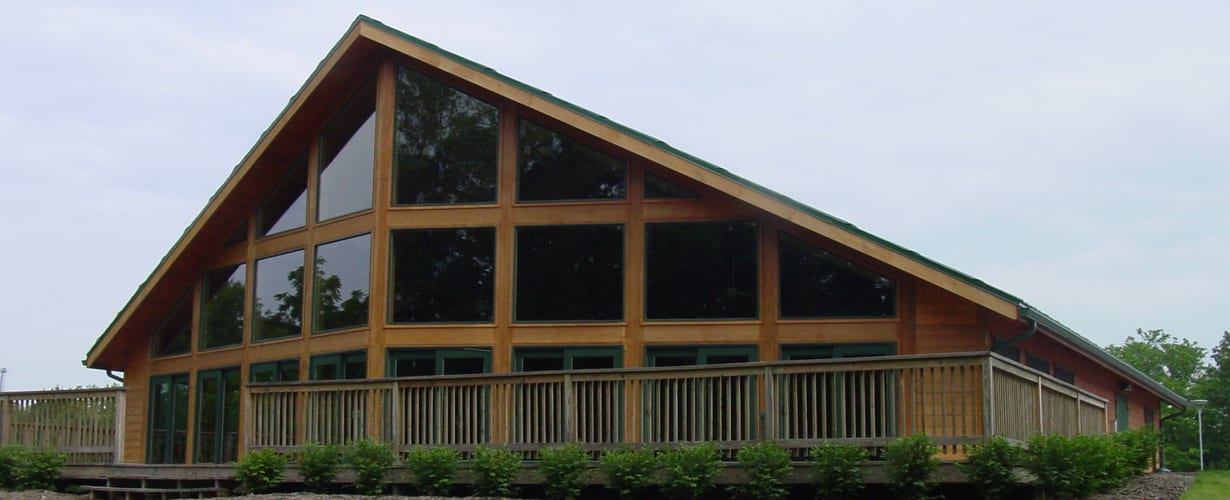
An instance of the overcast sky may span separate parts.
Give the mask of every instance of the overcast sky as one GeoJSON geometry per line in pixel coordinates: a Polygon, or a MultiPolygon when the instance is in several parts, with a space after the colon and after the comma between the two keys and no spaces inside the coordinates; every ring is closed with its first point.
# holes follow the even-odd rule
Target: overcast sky
{"type": "Polygon", "coordinates": [[[80,367],[89,348],[359,12],[627,125],[1021,297],[1101,345],[1121,342],[1138,328],[1160,328],[1212,348],[1230,320],[1230,2],[1206,2],[666,2],[661,0],[608,2],[395,2],[28,2],[0,7],[6,21],[0,37],[0,253],[0,367],[8,368],[5,390],[107,384],[101,372],[80,367]]]}

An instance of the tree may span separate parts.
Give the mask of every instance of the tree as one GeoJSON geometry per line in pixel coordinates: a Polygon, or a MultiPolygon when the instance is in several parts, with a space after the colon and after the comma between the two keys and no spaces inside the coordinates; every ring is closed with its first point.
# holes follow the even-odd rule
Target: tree
{"type": "MultiPolygon", "coordinates": [[[[1187,339],[1178,339],[1160,329],[1152,330],[1138,329],[1135,336],[1128,336],[1122,345],[1107,346],[1106,350],[1178,394],[1191,399],[1199,399],[1199,388],[1207,370],[1205,362],[1206,349],[1187,339]]],[[[1172,470],[1196,470],[1199,466],[1197,423],[1195,412],[1189,411],[1181,416],[1167,420],[1162,430],[1162,437],[1165,466],[1172,470]]],[[[1165,405],[1161,415],[1169,415],[1179,411],[1165,405]]],[[[1226,353],[1230,357],[1230,347],[1226,353]]]]}
{"type": "Polygon", "coordinates": [[[1212,351],[1212,366],[1208,367],[1206,375],[1196,386],[1197,399],[1206,399],[1209,403],[1203,411],[1205,456],[1206,468],[1223,469],[1230,468],[1230,331],[1226,331],[1217,345],[1212,351]]]}

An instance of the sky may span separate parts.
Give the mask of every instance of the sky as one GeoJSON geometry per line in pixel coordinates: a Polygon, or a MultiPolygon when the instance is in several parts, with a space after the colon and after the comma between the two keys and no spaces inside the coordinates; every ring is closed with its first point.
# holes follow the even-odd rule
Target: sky
{"type": "Polygon", "coordinates": [[[86,352],[360,12],[649,135],[1021,297],[1100,345],[1119,343],[1138,329],[1162,329],[1212,349],[1230,321],[1230,2],[1061,2],[804,1],[434,2],[402,1],[34,2],[0,4],[6,23],[0,34],[0,284],[0,367],[6,368],[5,391],[110,384],[102,372],[81,367],[86,352]]]}

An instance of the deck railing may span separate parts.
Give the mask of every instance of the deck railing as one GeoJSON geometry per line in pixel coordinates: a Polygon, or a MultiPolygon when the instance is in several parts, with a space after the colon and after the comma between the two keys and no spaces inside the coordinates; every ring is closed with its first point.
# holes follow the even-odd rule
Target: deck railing
{"type": "Polygon", "coordinates": [[[403,451],[416,446],[450,446],[466,452],[481,444],[503,444],[532,456],[538,447],[574,441],[591,450],[606,449],[626,442],[658,447],[683,442],[712,441],[728,451],[761,439],[773,439],[798,451],[827,439],[878,448],[898,436],[925,432],[941,445],[943,454],[963,455],[966,446],[994,434],[1021,441],[1036,433],[1105,433],[1107,400],[988,352],[829,360],[766,362],[707,366],[498,374],[248,385],[245,389],[248,408],[244,430],[246,448],[294,449],[311,442],[340,444],[371,436],[388,441],[403,451]]]}
{"type": "Polygon", "coordinates": [[[125,391],[121,388],[86,389],[0,393],[0,445],[20,445],[37,448],[54,449],[67,453],[69,463],[105,463],[120,462],[123,451],[123,413],[125,406],[125,391]]]}

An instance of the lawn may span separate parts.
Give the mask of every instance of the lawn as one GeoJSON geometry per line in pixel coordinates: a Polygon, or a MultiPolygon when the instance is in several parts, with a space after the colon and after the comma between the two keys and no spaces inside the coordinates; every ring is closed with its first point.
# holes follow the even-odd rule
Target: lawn
{"type": "Polygon", "coordinates": [[[1199,474],[1195,481],[1182,498],[1182,500],[1201,500],[1224,499],[1230,497],[1230,471],[1206,471],[1199,474]]]}

